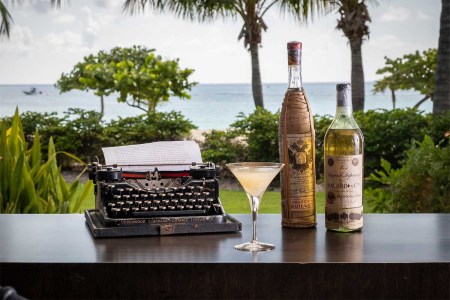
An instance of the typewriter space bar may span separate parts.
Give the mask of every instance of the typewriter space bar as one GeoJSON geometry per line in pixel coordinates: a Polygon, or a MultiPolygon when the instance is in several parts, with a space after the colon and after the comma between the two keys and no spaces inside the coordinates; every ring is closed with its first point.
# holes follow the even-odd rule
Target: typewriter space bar
{"type": "Polygon", "coordinates": [[[132,211],[131,216],[137,218],[144,218],[161,217],[165,217],[186,216],[202,216],[206,215],[206,211],[204,210],[180,210],[178,211],[155,211],[137,212],[133,212],[132,211]]]}

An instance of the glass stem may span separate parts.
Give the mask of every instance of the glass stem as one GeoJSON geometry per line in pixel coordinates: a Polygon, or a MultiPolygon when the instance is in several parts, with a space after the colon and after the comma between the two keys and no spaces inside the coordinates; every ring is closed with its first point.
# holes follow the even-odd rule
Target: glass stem
{"type": "Polygon", "coordinates": [[[252,243],[256,243],[257,241],[256,224],[258,211],[260,200],[261,199],[257,196],[251,196],[251,202],[252,216],[253,230],[252,239],[252,243]]]}

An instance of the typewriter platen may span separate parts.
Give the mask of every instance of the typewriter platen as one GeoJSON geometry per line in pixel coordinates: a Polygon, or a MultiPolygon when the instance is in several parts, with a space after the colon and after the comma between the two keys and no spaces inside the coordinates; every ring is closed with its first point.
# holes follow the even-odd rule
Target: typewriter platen
{"type": "Polygon", "coordinates": [[[95,210],[86,211],[86,219],[91,231],[95,237],[142,235],[161,235],[187,233],[195,233],[237,231],[241,231],[241,223],[226,214],[219,198],[219,183],[217,176],[220,170],[212,163],[191,164],[189,170],[175,171],[159,171],[157,167],[148,166],[149,170],[144,172],[126,171],[116,165],[102,165],[94,163],[89,166],[89,179],[94,181],[95,205],[95,210]]]}

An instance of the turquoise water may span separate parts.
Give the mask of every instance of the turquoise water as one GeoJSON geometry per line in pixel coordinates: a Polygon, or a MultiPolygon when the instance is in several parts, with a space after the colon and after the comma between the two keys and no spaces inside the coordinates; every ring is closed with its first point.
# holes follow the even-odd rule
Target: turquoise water
{"type": "MultiPolygon", "coordinates": [[[[254,110],[254,105],[250,84],[201,84],[193,88],[190,100],[182,100],[174,98],[158,107],[159,111],[169,111],[173,110],[180,111],[200,129],[225,129],[236,120],[236,116],[241,112],[248,114],[254,110]]],[[[57,89],[50,85],[0,85],[0,116],[10,116],[14,113],[15,107],[19,106],[19,111],[56,112],[60,114],[72,107],[100,111],[100,99],[91,92],[73,91],[61,95],[57,89]],[[23,90],[28,91],[31,86],[36,87],[39,92],[34,95],[24,95],[23,90]]],[[[304,87],[307,93],[314,114],[322,115],[327,114],[334,115],[335,109],[335,83],[305,83],[304,87]]],[[[124,103],[118,103],[115,96],[110,96],[105,99],[105,120],[117,119],[119,117],[135,116],[141,114],[141,110],[129,106],[124,103]]],[[[286,84],[264,84],[263,87],[265,108],[275,113],[280,108],[286,87],[286,84]]],[[[374,83],[366,83],[366,109],[392,109],[390,93],[373,95],[371,91],[374,83]]],[[[397,108],[411,107],[422,98],[420,94],[410,91],[398,91],[397,96],[397,108]]],[[[428,101],[419,108],[427,112],[431,112],[432,103],[428,101]]]]}

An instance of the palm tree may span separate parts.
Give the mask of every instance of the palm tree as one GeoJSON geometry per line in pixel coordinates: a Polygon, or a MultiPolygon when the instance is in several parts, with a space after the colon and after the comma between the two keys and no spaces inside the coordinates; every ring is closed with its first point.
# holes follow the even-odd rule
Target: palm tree
{"type": "MultiPolygon", "coordinates": [[[[0,27],[0,36],[4,36],[5,34],[9,39],[10,35],[10,31],[11,25],[13,21],[12,17],[6,7],[5,2],[4,0],[0,0],[0,14],[1,18],[0,27]]],[[[52,6],[55,7],[60,8],[62,0],[50,0],[52,6]]]]}
{"type": "Polygon", "coordinates": [[[365,1],[366,0],[336,0],[331,2],[338,6],[338,11],[340,15],[340,19],[338,19],[338,24],[336,28],[342,30],[345,36],[348,38],[351,50],[351,71],[352,97],[353,107],[354,111],[364,110],[365,93],[364,82],[364,73],[362,59],[362,45],[364,38],[369,36],[369,28],[366,24],[371,21],[365,1]]]}
{"type": "Polygon", "coordinates": [[[252,89],[254,102],[256,107],[264,107],[261,79],[259,60],[259,49],[262,39],[262,30],[266,31],[268,27],[262,18],[272,7],[277,6],[281,11],[291,15],[298,21],[307,21],[309,16],[322,11],[327,6],[328,0],[218,0],[126,0],[124,6],[124,11],[128,11],[132,14],[143,10],[147,4],[153,9],[159,11],[170,11],[185,19],[195,20],[196,19],[201,22],[215,19],[219,17],[240,17],[244,23],[237,40],[244,39],[244,47],[249,50],[251,56],[252,76],[252,89]]]}
{"type": "Polygon", "coordinates": [[[440,22],[440,31],[438,48],[437,59],[437,63],[435,75],[435,87],[433,103],[433,113],[438,113],[444,111],[450,111],[450,0],[442,0],[442,8],[440,22]]]}

